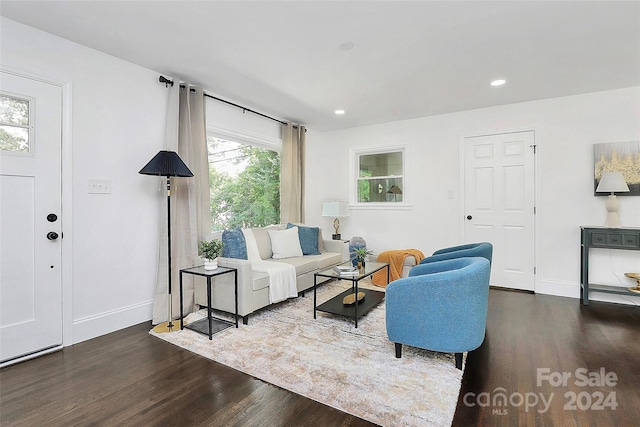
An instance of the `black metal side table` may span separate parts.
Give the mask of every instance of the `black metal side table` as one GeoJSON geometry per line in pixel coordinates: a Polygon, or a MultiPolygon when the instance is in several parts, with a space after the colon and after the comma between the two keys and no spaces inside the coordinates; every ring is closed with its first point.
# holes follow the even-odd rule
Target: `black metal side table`
{"type": "Polygon", "coordinates": [[[238,328],[238,290],[237,269],[226,267],[219,267],[214,270],[205,270],[203,266],[189,268],[180,270],[179,282],[180,292],[180,324],[181,330],[187,328],[206,335],[212,340],[212,334],[233,326],[233,323],[223,319],[217,318],[212,316],[211,301],[211,295],[212,277],[224,274],[234,273],[235,295],[235,327],[238,328]],[[205,277],[207,281],[207,318],[185,325],[183,321],[183,274],[188,274],[205,277]]]}

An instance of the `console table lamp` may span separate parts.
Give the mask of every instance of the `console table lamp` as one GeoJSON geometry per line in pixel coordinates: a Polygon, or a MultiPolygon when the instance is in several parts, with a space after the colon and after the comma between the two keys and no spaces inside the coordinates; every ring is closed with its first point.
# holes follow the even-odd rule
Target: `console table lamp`
{"type": "Polygon", "coordinates": [[[618,217],[619,203],[615,194],[615,192],[630,192],[629,188],[621,172],[605,172],[602,177],[596,189],[596,192],[606,192],[610,193],[605,203],[605,207],[608,213],[606,219],[605,226],[613,228],[620,228],[621,224],[618,217]]]}
{"type": "Polygon", "coordinates": [[[167,204],[168,244],[167,248],[168,252],[168,321],[156,325],[153,330],[158,333],[169,332],[180,330],[179,322],[173,322],[172,311],[171,260],[171,204],[170,200],[171,192],[171,177],[193,177],[193,174],[178,155],[176,152],[163,150],[157,154],[140,170],[139,174],[165,176],[167,185],[167,204]]]}
{"type": "Polygon", "coordinates": [[[347,202],[339,201],[330,201],[323,203],[322,214],[323,217],[334,217],[334,226],[335,232],[332,236],[332,240],[340,240],[341,236],[339,230],[340,223],[339,220],[340,217],[349,217],[349,206],[347,202]]]}

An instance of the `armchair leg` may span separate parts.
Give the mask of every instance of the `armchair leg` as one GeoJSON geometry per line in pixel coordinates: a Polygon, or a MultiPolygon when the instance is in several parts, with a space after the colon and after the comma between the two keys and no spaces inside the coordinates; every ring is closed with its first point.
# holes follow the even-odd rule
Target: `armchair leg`
{"type": "Polygon", "coordinates": [[[249,316],[247,314],[246,316],[242,316],[242,322],[244,325],[248,325],[248,320],[249,316]]]}
{"type": "Polygon", "coordinates": [[[455,353],[455,364],[456,368],[461,370],[462,369],[463,353],[455,353]]]}
{"type": "Polygon", "coordinates": [[[394,343],[395,345],[395,357],[397,358],[401,358],[402,348],[402,344],[400,343],[394,343]]]}

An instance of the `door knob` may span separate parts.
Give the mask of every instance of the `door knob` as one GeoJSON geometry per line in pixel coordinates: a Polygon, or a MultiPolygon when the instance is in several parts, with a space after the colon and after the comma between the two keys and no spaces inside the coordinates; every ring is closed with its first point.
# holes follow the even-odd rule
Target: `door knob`
{"type": "Polygon", "coordinates": [[[47,234],[47,239],[52,240],[57,240],[59,236],[58,233],[52,231],[48,233],[47,234]]]}
{"type": "Polygon", "coordinates": [[[472,218],[472,216],[471,215],[467,215],[466,218],[467,220],[471,220],[472,218]]]}

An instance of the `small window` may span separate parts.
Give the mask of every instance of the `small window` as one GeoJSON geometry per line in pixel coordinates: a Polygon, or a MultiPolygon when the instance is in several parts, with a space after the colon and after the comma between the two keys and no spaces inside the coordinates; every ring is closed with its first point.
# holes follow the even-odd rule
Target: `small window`
{"type": "Polygon", "coordinates": [[[0,151],[29,154],[31,149],[32,130],[31,123],[31,113],[32,103],[26,99],[22,99],[4,94],[0,94],[0,151]]]}
{"type": "Polygon", "coordinates": [[[356,182],[356,203],[361,204],[372,204],[381,203],[385,204],[404,203],[405,199],[404,190],[404,176],[405,172],[404,167],[404,149],[394,149],[382,151],[363,151],[355,152],[355,165],[357,173],[356,182]]]}

